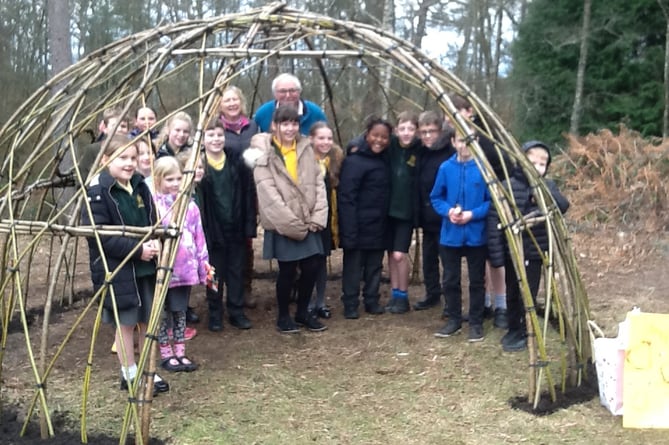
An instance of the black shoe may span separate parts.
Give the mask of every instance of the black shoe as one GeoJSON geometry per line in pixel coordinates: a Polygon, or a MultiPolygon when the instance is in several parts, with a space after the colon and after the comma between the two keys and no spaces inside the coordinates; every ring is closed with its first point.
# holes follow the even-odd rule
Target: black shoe
{"type": "Polygon", "coordinates": [[[385,312],[383,307],[381,307],[378,303],[374,302],[374,303],[365,304],[365,312],[372,315],[379,315],[384,313],[385,312]]]}
{"type": "Polygon", "coordinates": [[[392,308],[394,307],[397,302],[398,299],[394,297],[392,297],[388,302],[384,308],[385,311],[388,312],[392,312],[392,308]]]}
{"type": "Polygon", "coordinates": [[[220,315],[219,317],[215,317],[210,315],[208,325],[208,329],[213,332],[219,332],[223,330],[223,325],[220,315]]]}
{"type": "Polygon", "coordinates": [[[480,342],[484,340],[484,335],[483,326],[481,325],[470,325],[469,327],[468,340],[470,342],[480,342]]]}
{"type": "Polygon", "coordinates": [[[494,319],[493,323],[495,327],[502,329],[508,329],[508,323],[507,310],[502,308],[496,308],[494,311],[494,319]]]}
{"type": "MultiPolygon", "coordinates": [[[[170,388],[168,382],[164,380],[156,381],[154,377],[153,392],[154,397],[161,393],[168,392],[170,388]]],[[[128,382],[125,378],[121,377],[120,384],[120,390],[124,391],[128,391],[128,382]]]]}
{"type": "Polygon", "coordinates": [[[389,313],[396,314],[403,314],[409,312],[410,310],[409,300],[406,298],[394,298],[395,302],[391,307],[386,309],[389,313]]]}
{"type": "Polygon", "coordinates": [[[483,319],[492,319],[494,316],[495,312],[492,307],[493,306],[485,306],[484,309],[483,315],[483,319]]]}
{"type": "Polygon", "coordinates": [[[294,334],[300,332],[297,326],[290,317],[284,317],[278,319],[276,325],[279,332],[283,334],[294,334]]]}
{"type": "Polygon", "coordinates": [[[344,309],[344,317],[347,319],[357,319],[359,318],[359,314],[357,306],[345,306],[344,309]]]}
{"type": "Polygon", "coordinates": [[[298,326],[302,326],[310,331],[315,332],[320,332],[326,330],[328,327],[321,323],[318,319],[313,313],[309,313],[306,317],[296,316],[294,321],[298,326]]]}
{"type": "Polygon", "coordinates": [[[231,325],[239,329],[245,330],[250,329],[252,325],[249,319],[242,313],[238,314],[229,316],[229,321],[231,325]]]}
{"type": "Polygon", "coordinates": [[[168,392],[170,388],[168,382],[162,379],[160,380],[156,380],[156,377],[160,377],[156,374],[154,377],[154,397],[157,393],[161,393],[168,392]]]}
{"type": "Polygon", "coordinates": [[[435,297],[433,296],[426,296],[424,299],[419,301],[413,305],[414,310],[420,311],[429,309],[438,305],[441,299],[440,296],[435,297]]]}
{"type": "Polygon", "coordinates": [[[442,338],[446,338],[455,335],[459,333],[461,329],[461,324],[451,319],[449,319],[445,326],[434,334],[435,337],[442,338]]]}
{"type": "Polygon", "coordinates": [[[181,372],[185,370],[180,360],[176,356],[172,356],[162,360],[161,367],[167,371],[172,372],[181,372]],[[174,361],[176,363],[171,363],[174,361]]]}
{"type": "Polygon", "coordinates": [[[186,315],[186,319],[187,323],[189,323],[194,324],[199,323],[200,319],[198,315],[195,312],[194,308],[190,307],[187,307],[186,315]]]}
{"type": "Polygon", "coordinates": [[[525,332],[521,330],[510,330],[503,336],[501,341],[502,345],[503,351],[508,352],[516,352],[524,350],[527,348],[527,336],[525,332]]]}
{"type": "Polygon", "coordinates": [[[527,334],[524,329],[511,329],[501,338],[500,342],[505,351],[508,346],[512,345],[517,344],[522,340],[526,341],[527,334]]]}
{"type": "Polygon", "coordinates": [[[314,313],[318,317],[324,319],[330,319],[332,314],[331,315],[331,311],[329,307],[323,307],[316,309],[314,313]]]}
{"type": "Polygon", "coordinates": [[[177,357],[177,359],[180,363],[182,367],[182,371],[185,372],[192,372],[198,369],[200,365],[198,365],[189,358],[185,356],[181,356],[183,357],[177,357]]]}

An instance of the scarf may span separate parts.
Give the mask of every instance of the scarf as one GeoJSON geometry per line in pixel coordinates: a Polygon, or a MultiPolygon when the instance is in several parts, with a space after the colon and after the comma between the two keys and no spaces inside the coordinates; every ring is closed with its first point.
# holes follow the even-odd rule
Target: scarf
{"type": "Polygon", "coordinates": [[[239,134],[244,127],[249,124],[249,120],[247,116],[242,115],[235,121],[231,121],[225,118],[225,116],[221,114],[220,119],[223,124],[225,129],[239,134]]]}

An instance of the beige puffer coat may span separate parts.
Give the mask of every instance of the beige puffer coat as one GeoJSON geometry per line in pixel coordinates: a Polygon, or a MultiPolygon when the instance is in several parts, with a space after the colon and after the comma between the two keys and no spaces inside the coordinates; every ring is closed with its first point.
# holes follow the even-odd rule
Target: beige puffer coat
{"type": "Polygon", "coordinates": [[[297,137],[297,161],[298,183],[294,182],[288,172],[283,161],[272,144],[272,135],[268,133],[259,133],[251,139],[249,151],[255,151],[256,156],[243,155],[253,169],[258,198],[260,222],[264,230],[272,230],[282,235],[295,240],[303,240],[310,230],[321,229],[327,225],[328,206],[324,182],[321,170],[315,158],[307,138],[297,137]]]}

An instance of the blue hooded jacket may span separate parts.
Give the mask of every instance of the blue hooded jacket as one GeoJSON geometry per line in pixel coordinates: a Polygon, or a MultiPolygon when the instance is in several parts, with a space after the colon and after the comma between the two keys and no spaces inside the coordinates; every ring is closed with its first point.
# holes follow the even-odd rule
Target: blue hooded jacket
{"type": "Polygon", "coordinates": [[[430,197],[432,205],[437,214],[443,216],[440,237],[440,244],[449,247],[473,247],[482,246],[487,243],[486,220],[491,200],[485,180],[480,172],[474,158],[464,162],[460,162],[455,154],[443,163],[439,168],[430,197]],[[448,217],[449,210],[459,205],[465,211],[471,211],[473,215],[471,221],[463,225],[452,224],[448,217]]]}

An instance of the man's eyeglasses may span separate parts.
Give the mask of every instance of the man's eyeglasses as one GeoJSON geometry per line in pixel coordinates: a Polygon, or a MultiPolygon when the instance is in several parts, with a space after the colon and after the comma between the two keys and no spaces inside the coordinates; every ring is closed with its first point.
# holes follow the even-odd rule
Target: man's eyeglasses
{"type": "Polygon", "coordinates": [[[280,89],[276,90],[276,93],[279,94],[295,94],[300,92],[300,90],[296,88],[289,88],[287,89],[280,89]]]}

